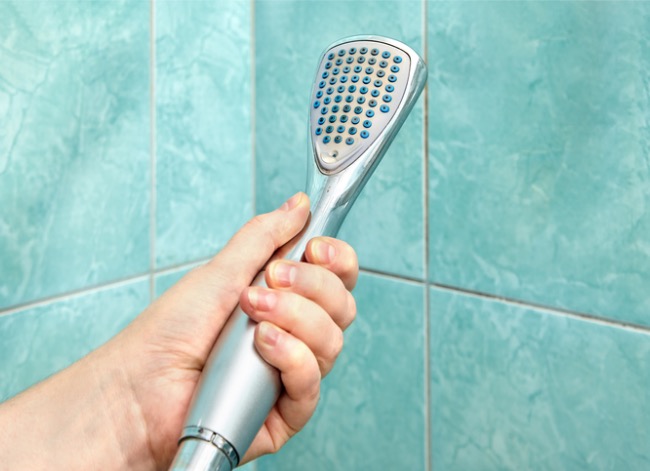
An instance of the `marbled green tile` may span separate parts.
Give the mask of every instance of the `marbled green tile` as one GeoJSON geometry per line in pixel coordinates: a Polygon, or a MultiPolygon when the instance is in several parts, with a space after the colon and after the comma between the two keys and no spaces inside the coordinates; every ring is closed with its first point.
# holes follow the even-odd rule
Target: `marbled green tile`
{"type": "Polygon", "coordinates": [[[650,464],[650,332],[643,333],[492,300],[478,298],[443,290],[430,289],[431,447],[433,469],[451,470],[647,470],[650,464]]]}
{"type": "Polygon", "coordinates": [[[0,401],[8,398],[71,364],[105,342],[121,330],[138,314],[146,307],[149,301],[148,280],[142,280],[80,295],[0,316],[0,392],[0,401]]]}
{"type": "Polygon", "coordinates": [[[253,191],[251,101],[251,13],[249,0],[191,1],[156,1],[156,133],[157,177],[156,263],[159,267],[191,261],[209,256],[218,250],[228,239],[252,214],[253,191]]]}
{"type": "MultiPolygon", "coordinates": [[[[362,34],[378,34],[404,41],[419,52],[423,52],[422,2],[402,1],[363,2],[357,1],[334,2],[330,1],[257,1],[255,5],[256,125],[256,203],[258,212],[271,210],[294,192],[304,188],[309,152],[307,112],[310,101],[310,89],[321,53],[331,42],[346,36],[362,34]],[[336,16],[336,21],[324,20],[336,16]]],[[[362,266],[374,269],[417,278],[424,278],[423,163],[423,105],[419,102],[350,214],[341,231],[341,237],[351,243],[358,252],[362,266]]]]}
{"type": "Polygon", "coordinates": [[[424,294],[422,286],[386,278],[362,274],[355,292],[359,316],[346,333],[346,344],[333,371],[324,381],[320,403],[310,423],[277,455],[259,460],[259,471],[323,470],[358,471],[385,469],[396,470],[423,470],[425,458],[424,327],[424,294]]]}
{"type": "Polygon", "coordinates": [[[649,49],[650,2],[429,2],[428,7],[429,110],[430,280],[438,283],[650,325],[650,211],[650,126],[649,49]]]}
{"type": "Polygon", "coordinates": [[[239,471],[256,471],[258,470],[257,461],[252,461],[254,462],[246,463],[248,464],[235,468],[239,471]]]}
{"type": "Polygon", "coordinates": [[[148,3],[138,1],[73,1],[50,2],[0,1],[0,183],[0,308],[142,272],[148,267],[149,170],[148,3]]]}

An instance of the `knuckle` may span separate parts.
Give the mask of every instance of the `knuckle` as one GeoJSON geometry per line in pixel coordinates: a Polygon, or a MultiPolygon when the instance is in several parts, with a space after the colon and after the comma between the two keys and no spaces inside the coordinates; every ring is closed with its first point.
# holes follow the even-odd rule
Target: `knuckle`
{"type": "Polygon", "coordinates": [[[298,344],[291,348],[288,357],[287,362],[289,369],[294,370],[304,370],[310,368],[310,356],[313,356],[308,348],[303,344],[298,344]]]}
{"type": "Polygon", "coordinates": [[[268,245],[267,250],[273,251],[278,245],[278,240],[277,227],[273,223],[272,216],[268,213],[257,215],[250,219],[244,226],[241,232],[245,234],[248,237],[253,236],[263,244],[268,245]]]}
{"type": "Polygon", "coordinates": [[[351,249],[351,252],[345,258],[344,268],[347,274],[355,274],[358,270],[358,259],[355,251],[351,249]]]}
{"type": "Polygon", "coordinates": [[[337,328],[334,330],[334,334],[332,340],[330,344],[330,350],[329,357],[332,361],[336,359],[343,349],[344,341],[343,331],[337,328]]]}
{"type": "Polygon", "coordinates": [[[310,382],[305,391],[305,398],[308,402],[313,403],[317,403],[320,399],[320,391],[321,393],[320,384],[320,374],[314,376],[314,379],[310,382]]]}
{"type": "Polygon", "coordinates": [[[259,214],[250,219],[245,225],[244,228],[248,231],[256,233],[256,232],[263,231],[265,232],[268,231],[267,226],[267,214],[259,214]]]}
{"type": "Polygon", "coordinates": [[[331,367],[331,363],[323,358],[319,357],[317,357],[317,359],[318,367],[322,375],[325,375],[330,371],[331,367]]]}
{"type": "Polygon", "coordinates": [[[343,252],[338,260],[337,260],[335,272],[341,278],[346,278],[355,277],[358,271],[358,260],[355,252],[350,249],[350,251],[343,252]]]}
{"type": "Polygon", "coordinates": [[[353,295],[348,291],[347,298],[348,307],[346,313],[345,325],[348,326],[356,319],[357,313],[357,305],[356,300],[353,295]]]}

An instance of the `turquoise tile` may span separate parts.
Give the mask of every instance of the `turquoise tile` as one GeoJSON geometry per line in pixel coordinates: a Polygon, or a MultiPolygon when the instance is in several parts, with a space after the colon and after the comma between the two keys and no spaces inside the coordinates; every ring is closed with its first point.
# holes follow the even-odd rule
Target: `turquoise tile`
{"type": "Polygon", "coordinates": [[[650,134],[648,124],[650,101],[647,72],[650,68],[650,50],[647,46],[650,2],[429,2],[428,6],[430,281],[650,326],[650,297],[646,294],[650,279],[650,212],[646,210],[650,199],[650,134]]]}
{"type": "Polygon", "coordinates": [[[71,364],[105,342],[121,330],[140,312],[146,307],[149,301],[148,280],[141,280],[72,297],[0,316],[0,401],[8,398],[71,364]]]}
{"type": "Polygon", "coordinates": [[[332,372],[324,381],[319,405],[314,416],[304,430],[297,435],[276,455],[260,459],[258,467],[260,471],[322,470],[359,471],[384,469],[397,470],[423,470],[425,461],[424,322],[424,288],[420,285],[370,275],[362,274],[354,292],[358,305],[358,317],[346,333],[345,347],[332,372]]]}
{"type": "Polygon", "coordinates": [[[248,463],[245,465],[238,467],[237,468],[238,471],[257,471],[258,469],[256,460],[252,462],[248,463]]]}
{"type": "MultiPolygon", "coordinates": [[[[258,212],[270,211],[296,190],[304,189],[307,162],[309,153],[307,112],[310,101],[310,89],[321,53],[331,42],[346,36],[362,34],[379,34],[402,40],[421,53],[423,49],[422,16],[422,2],[402,1],[363,2],[359,1],[336,2],[320,1],[257,1],[255,5],[256,149],[256,208],[258,212]],[[336,21],[322,21],[335,15],[336,21]]],[[[424,267],[423,174],[424,162],[423,139],[423,106],[420,102],[409,118],[343,226],[340,235],[358,250],[361,265],[368,268],[416,278],[425,278],[424,267]]]]}
{"type": "Polygon", "coordinates": [[[218,251],[238,228],[252,216],[253,197],[252,130],[251,107],[251,10],[249,0],[191,1],[162,0],[156,2],[156,203],[156,266],[163,267],[204,258],[218,251]]]}
{"type": "Polygon", "coordinates": [[[544,311],[432,288],[430,294],[430,330],[431,452],[433,469],[451,470],[647,470],[650,462],[650,401],[647,393],[650,387],[650,332],[635,331],[568,317],[544,311]]]}
{"type": "Polygon", "coordinates": [[[73,0],[64,2],[0,1],[0,166],[0,309],[59,293],[129,276],[146,271],[149,258],[149,111],[148,3],[137,1],[88,1],[73,0]]]}

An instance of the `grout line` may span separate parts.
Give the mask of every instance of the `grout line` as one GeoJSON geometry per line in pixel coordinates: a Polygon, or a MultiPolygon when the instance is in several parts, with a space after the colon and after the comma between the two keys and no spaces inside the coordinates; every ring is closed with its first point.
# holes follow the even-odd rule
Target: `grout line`
{"type": "Polygon", "coordinates": [[[139,274],[111,281],[107,283],[103,283],[65,292],[60,294],[45,297],[32,301],[12,306],[6,309],[0,309],[0,317],[7,315],[13,314],[17,312],[42,306],[80,296],[118,287],[129,284],[134,282],[148,280],[151,276],[149,272],[139,274]]]}
{"type": "Polygon", "coordinates": [[[431,350],[430,341],[430,328],[431,324],[430,301],[430,290],[428,286],[424,286],[424,335],[425,339],[424,346],[424,375],[425,381],[424,386],[425,434],[424,432],[425,448],[425,469],[432,471],[431,441],[432,439],[431,414],[431,379],[430,375],[431,367],[431,361],[430,354],[431,350]]]}
{"type": "Polygon", "coordinates": [[[155,25],[155,0],[150,0],[150,58],[149,62],[150,82],[150,168],[151,177],[150,198],[150,233],[149,231],[150,242],[149,283],[150,302],[153,301],[155,294],[155,284],[154,275],[156,266],[156,218],[157,204],[156,181],[156,168],[157,164],[156,151],[156,90],[155,85],[156,73],[155,66],[156,68],[155,25]]]}
{"type": "Polygon", "coordinates": [[[255,56],[256,52],[255,29],[255,0],[250,0],[251,15],[250,19],[251,23],[250,29],[251,51],[250,57],[251,73],[251,97],[250,101],[251,107],[250,111],[251,115],[251,143],[251,159],[252,171],[251,175],[252,185],[252,213],[251,217],[257,213],[256,196],[256,178],[257,174],[256,165],[256,82],[256,65],[255,56]]]}
{"type": "Polygon", "coordinates": [[[164,267],[164,268],[157,269],[154,273],[154,275],[163,275],[179,270],[188,268],[192,268],[206,263],[212,259],[212,257],[205,257],[198,259],[164,267]]]}
{"type": "Polygon", "coordinates": [[[56,302],[62,301],[66,299],[82,295],[89,294],[106,289],[110,289],[134,282],[138,281],[155,279],[155,275],[164,275],[174,271],[197,266],[208,262],[213,257],[207,257],[186,262],[158,269],[154,271],[149,271],[131,276],[118,279],[65,292],[12,306],[5,309],[0,309],[0,316],[11,314],[20,311],[56,302]]]}
{"type": "Polygon", "coordinates": [[[416,278],[393,274],[373,269],[361,268],[360,272],[402,282],[409,282],[443,290],[450,291],[474,297],[497,301],[515,306],[535,309],[540,310],[553,315],[570,317],[571,318],[645,334],[650,334],[650,326],[643,325],[576,311],[553,306],[506,297],[445,284],[428,282],[416,278]]]}
{"type": "MultiPolygon", "coordinates": [[[[429,288],[436,288],[440,290],[449,291],[473,297],[496,301],[515,306],[541,310],[552,315],[568,317],[605,326],[627,330],[646,335],[650,334],[650,326],[646,326],[617,320],[546,305],[519,300],[471,290],[454,286],[437,283],[429,283],[416,278],[402,276],[371,269],[361,268],[359,272],[396,281],[405,282],[427,286],[427,293],[429,288]]],[[[130,283],[152,278],[155,275],[166,274],[179,269],[188,268],[208,262],[212,257],[195,260],[159,269],[152,273],[148,271],[143,273],[77,289],[27,302],[0,309],[0,316],[11,314],[20,311],[63,300],[68,298],[117,287],[130,283]]]]}
{"type": "Polygon", "coordinates": [[[530,308],[543,311],[548,314],[558,316],[562,316],[610,327],[633,331],[637,333],[650,334],[650,326],[646,326],[590,314],[542,304],[533,302],[525,301],[467,289],[449,285],[437,283],[429,283],[429,286],[443,290],[450,291],[474,297],[496,301],[518,307],[530,308]]]}
{"type": "MultiPolygon", "coordinates": [[[[430,300],[430,288],[425,285],[424,294],[425,305],[424,310],[424,333],[425,337],[424,350],[424,370],[425,430],[424,436],[425,462],[425,470],[433,471],[431,450],[432,434],[431,401],[431,362],[430,327],[431,323],[430,300]]],[[[429,172],[428,157],[429,153],[428,142],[428,121],[429,117],[428,96],[429,87],[426,83],[423,92],[424,107],[423,134],[423,180],[424,255],[424,278],[428,281],[430,272],[429,261],[429,230],[429,172]]],[[[422,17],[423,51],[425,64],[428,60],[427,4],[427,0],[422,0],[422,17]]]]}
{"type": "Polygon", "coordinates": [[[391,279],[395,281],[409,282],[421,285],[425,285],[427,281],[413,277],[406,276],[402,275],[398,275],[374,269],[360,267],[360,273],[362,273],[379,276],[385,278],[391,279]]]}

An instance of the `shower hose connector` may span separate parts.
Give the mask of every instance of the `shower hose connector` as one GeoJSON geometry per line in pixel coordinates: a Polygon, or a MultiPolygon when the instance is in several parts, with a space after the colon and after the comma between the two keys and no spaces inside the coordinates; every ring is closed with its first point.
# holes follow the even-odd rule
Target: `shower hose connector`
{"type": "Polygon", "coordinates": [[[239,462],[239,457],[233,446],[226,440],[218,434],[202,427],[186,427],[179,443],[179,449],[171,466],[169,471],[191,471],[195,470],[208,471],[231,471],[236,467],[239,462]]]}

